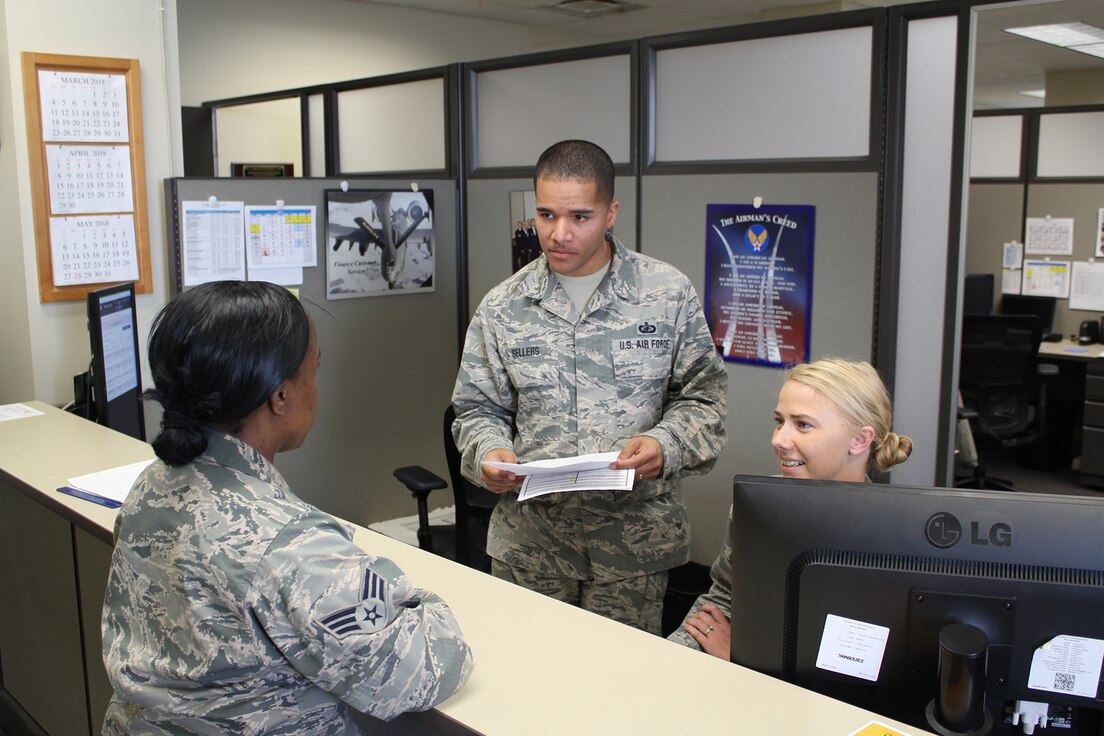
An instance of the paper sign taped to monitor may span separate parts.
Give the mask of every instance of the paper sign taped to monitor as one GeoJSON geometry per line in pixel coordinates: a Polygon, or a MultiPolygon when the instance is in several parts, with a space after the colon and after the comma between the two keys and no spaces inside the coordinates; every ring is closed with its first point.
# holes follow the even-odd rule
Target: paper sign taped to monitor
{"type": "Polygon", "coordinates": [[[1032,689],[1092,698],[1096,697],[1104,653],[1104,640],[1064,635],[1059,635],[1035,650],[1028,679],[1028,687],[1032,689]]]}
{"type": "Polygon", "coordinates": [[[816,663],[818,668],[871,681],[877,681],[890,630],[886,627],[829,614],[826,619],[816,663]]]}

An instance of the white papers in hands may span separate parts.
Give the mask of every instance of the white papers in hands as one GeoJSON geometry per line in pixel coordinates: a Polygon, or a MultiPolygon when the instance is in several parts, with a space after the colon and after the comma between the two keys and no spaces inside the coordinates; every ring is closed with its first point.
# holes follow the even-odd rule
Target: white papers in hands
{"type": "Polygon", "coordinates": [[[634,481],[635,469],[612,470],[608,469],[602,470],[596,469],[572,472],[535,475],[526,476],[519,493],[518,501],[523,501],[546,494],[586,490],[631,490],[634,481]]]}
{"type": "Polygon", "coordinates": [[[486,462],[488,466],[514,473],[525,478],[519,493],[519,502],[545,494],[586,490],[631,490],[636,473],[632,469],[612,470],[608,467],[619,457],[618,451],[583,455],[577,457],[542,460],[521,464],[516,463],[486,462]]]}
{"type": "Polygon", "coordinates": [[[520,476],[524,476],[602,469],[607,469],[619,456],[619,452],[607,452],[582,455],[575,457],[540,460],[522,464],[488,461],[482,464],[498,469],[508,471],[520,476]]]}

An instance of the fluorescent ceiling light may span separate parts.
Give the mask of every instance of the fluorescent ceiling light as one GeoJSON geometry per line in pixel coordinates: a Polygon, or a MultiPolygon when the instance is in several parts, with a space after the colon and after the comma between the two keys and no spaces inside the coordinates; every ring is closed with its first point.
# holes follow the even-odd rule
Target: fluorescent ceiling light
{"type": "Polygon", "coordinates": [[[1017,28],[1006,28],[1006,32],[1050,44],[1066,48],[1094,44],[1104,43],[1104,30],[1087,24],[1074,22],[1070,23],[1041,25],[1017,28]]]}
{"type": "Polygon", "coordinates": [[[1034,98],[1045,99],[1045,90],[1023,90],[1018,93],[1021,95],[1032,97],[1034,98]]]}
{"type": "Polygon", "coordinates": [[[551,5],[538,6],[539,9],[548,10],[581,18],[593,18],[612,13],[617,13],[640,9],[642,6],[620,0],[562,0],[551,5]]]}
{"type": "Polygon", "coordinates": [[[1104,58],[1104,43],[1096,43],[1094,44],[1081,45],[1070,47],[1071,50],[1097,57],[1104,58]]]}

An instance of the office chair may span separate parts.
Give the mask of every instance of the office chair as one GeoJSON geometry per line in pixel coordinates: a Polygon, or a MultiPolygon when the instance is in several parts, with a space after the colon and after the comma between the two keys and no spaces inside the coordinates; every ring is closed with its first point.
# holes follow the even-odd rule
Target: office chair
{"type": "Polygon", "coordinates": [[[393,474],[410,492],[417,501],[419,523],[417,533],[418,544],[421,549],[455,560],[460,563],[486,572],[490,572],[490,559],[485,552],[490,515],[498,499],[497,495],[464,479],[460,471],[461,459],[452,434],[452,425],[456,414],[450,404],[444,413],[443,424],[443,443],[454,499],[456,519],[454,525],[430,525],[428,517],[428,496],[434,490],[447,488],[450,484],[422,466],[407,466],[396,469],[393,474]]]}
{"type": "MultiPolygon", "coordinates": [[[[1042,321],[1035,315],[964,315],[962,328],[959,388],[961,400],[959,419],[969,421],[963,431],[968,432],[977,448],[972,477],[955,484],[960,487],[1015,490],[1010,482],[987,476],[984,465],[985,450],[1019,448],[1038,441],[1045,434],[1045,384],[1039,377],[1056,374],[1055,365],[1038,364],[1037,357],[1042,331],[1042,321]]],[[[960,438],[960,447],[969,447],[969,438],[960,438]]]]}

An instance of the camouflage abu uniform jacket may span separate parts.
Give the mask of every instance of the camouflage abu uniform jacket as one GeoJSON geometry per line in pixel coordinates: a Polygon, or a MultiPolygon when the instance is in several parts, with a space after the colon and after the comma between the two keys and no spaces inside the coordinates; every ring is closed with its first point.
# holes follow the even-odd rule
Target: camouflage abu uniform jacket
{"type": "Polygon", "coordinates": [[[732,557],[733,535],[732,513],[730,509],[723,542],[720,553],[712,565],[710,571],[712,584],[709,590],[697,598],[680,626],[667,638],[685,646],[701,650],[701,646],[685,628],[685,622],[708,602],[716,606],[723,612],[726,619],[731,620],[732,577],[731,555],[732,557]]]}
{"type": "Polygon", "coordinates": [[[105,719],[103,734],[356,734],[344,703],[385,720],[406,711],[428,709],[451,695],[463,682],[471,668],[471,655],[450,609],[434,594],[414,589],[393,562],[368,555],[351,542],[352,530],[293,495],[279,472],[253,448],[228,435],[208,431],[208,450],[189,465],[175,468],[155,461],[136,482],[116,522],[116,540],[102,619],[105,664],[115,692],[105,719]]]}
{"type": "Polygon", "coordinates": [[[689,534],[685,508],[677,492],[679,478],[690,472],[708,472],[724,444],[727,374],[716,352],[699,301],[688,279],[672,266],[628,250],[615,240],[611,266],[581,318],[543,256],[492,290],[484,298],[470,324],[453,398],[458,418],[453,427],[467,479],[479,482],[481,458],[495,448],[512,448],[520,462],[618,450],[633,436],[644,434],[655,438],[663,448],[664,466],[659,480],[638,482],[630,492],[593,491],[543,496],[518,504],[516,492],[503,495],[493,514],[488,541],[488,554],[511,565],[571,579],[608,581],[668,569],[689,559],[689,534]]]}

